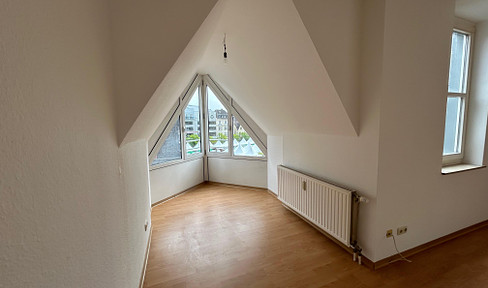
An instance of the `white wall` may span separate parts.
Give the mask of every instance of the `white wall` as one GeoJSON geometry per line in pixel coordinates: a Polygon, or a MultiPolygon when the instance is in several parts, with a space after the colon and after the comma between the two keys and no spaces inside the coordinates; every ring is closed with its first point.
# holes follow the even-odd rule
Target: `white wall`
{"type": "Polygon", "coordinates": [[[263,188],[267,188],[267,162],[260,160],[249,160],[225,158],[216,158],[208,157],[208,165],[209,181],[214,182],[263,188]]]}
{"type": "MultiPolygon", "coordinates": [[[[351,49],[357,52],[356,35],[344,41],[349,49],[336,49],[342,53],[339,58],[349,62],[346,74],[336,66],[337,77],[347,92],[339,96],[331,80],[292,0],[253,1],[219,0],[169,71],[165,74],[157,74],[160,64],[148,63],[151,59],[136,60],[143,56],[139,42],[131,39],[143,38],[151,51],[144,51],[159,62],[172,62],[173,53],[165,54],[158,48],[167,44],[165,37],[153,37],[163,16],[154,17],[153,12],[147,16],[141,12],[150,9],[160,11],[167,1],[154,5],[146,3],[132,13],[130,1],[124,0],[121,4],[114,0],[115,70],[118,81],[117,89],[123,86],[135,85],[116,95],[121,98],[119,105],[119,118],[124,118],[119,130],[123,143],[143,139],[148,139],[157,128],[195,73],[210,74],[239,104],[268,135],[279,135],[288,132],[328,133],[344,135],[356,135],[357,105],[354,90],[358,84],[348,81],[353,78],[350,67],[358,65],[357,56],[348,53],[351,49]],[[154,84],[148,82],[159,78],[160,83],[150,99],[130,96],[146,94],[141,91],[154,84]],[[224,63],[222,57],[222,41],[224,33],[227,34],[229,61],[224,63]],[[130,119],[133,113],[140,110],[139,105],[146,105],[133,124],[130,119]],[[147,28],[149,32],[142,33],[149,22],[155,25],[147,28]],[[126,20],[128,14],[132,17],[127,23],[117,24],[126,20]],[[147,66],[145,73],[138,73],[141,68],[147,66]],[[125,109],[129,114],[125,120],[125,109]],[[139,74],[131,78],[132,73],[139,74]]],[[[346,18],[342,17],[347,27],[344,31],[354,31],[358,25],[349,25],[346,18]]],[[[190,16],[175,9],[174,14],[184,19],[190,16]]],[[[339,5],[343,15],[356,14],[339,5]]],[[[205,12],[209,6],[209,0],[201,4],[205,12]]],[[[186,32],[190,24],[182,28],[186,32]]],[[[170,0],[168,7],[174,5],[170,0]]]]}
{"type": "MultiPolygon", "coordinates": [[[[122,180],[124,195],[120,195],[125,201],[126,209],[127,213],[125,221],[127,221],[128,245],[129,249],[124,253],[131,263],[128,267],[130,275],[140,275],[143,269],[145,253],[145,249],[149,240],[149,234],[151,226],[151,212],[150,208],[151,202],[149,178],[147,142],[144,140],[127,144],[120,148],[119,152],[120,170],[122,174],[122,180]],[[147,229],[144,228],[146,223],[148,224],[147,229]]],[[[130,284],[129,287],[137,287],[136,277],[130,284]]]]}
{"type": "Polygon", "coordinates": [[[283,136],[268,136],[267,139],[268,154],[267,155],[267,176],[268,190],[272,191],[273,193],[278,194],[278,183],[277,166],[283,164],[283,136]]]}
{"type": "Polygon", "coordinates": [[[220,0],[216,6],[221,5],[222,9],[215,28],[202,55],[200,71],[210,74],[219,84],[268,135],[281,135],[286,132],[292,133],[302,131],[310,133],[326,133],[344,135],[356,135],[354,127],[329,75],[308,33],[292,0],[245,0],[220,0]],[[225,32],[226,34],[228,61],[224,63],[222,53],[222,41],[225,32]]]}
{"type": "Polygon", "coordinates": [[[114,102],[113,104],[108,2],[99,0],[41,1],[29,0],[23,1],[8,0],[0,2],[0,60],[0,141],[0,287],[137,287],[142,265],[145,247],[143,226],[138,223],[133,224],[129,217],[147,213],[149,208],[127,203],[135,196],[124,190],[119,173],[114,102]]]}
{"type": "Polygon", "coordinates": [[[468,124],[467,126],[465,156],[466,162],[480,165],[487,162],[483,160],[485,152],[487,126],[488,104],[488,21],[476,25],[476,31],[474,40],[473,55],[473,60],[471,74],[471,82],[469,104],[468,124]]]}
{"type": "Polygon", "coordinates": [[[453,21],[454,1],[436,0],[427,2],[420,0],[407,1],[386,1],[386,15],[383,66],[383,91],[381,100],[379,173],[377,203],[378,230],[376,232],[376,261],[395,253],[392,240],[384,237],[384,231],[408,224],[408,233],[397,238],[398,248],[402,250],[411,248],[487,219],[488,213],[486,206],[488,202],[488,170],[484,169],[448,175],[440,175],[441,168],[450,43],[453,21]]]}
{"type": "Polygon", "coordinates": [[[375,229],[376,221],[375,214],[376,204],[379,125],[379,96],[382,71],[382,46],[384,18],[384,1],[377,0],[365,2],[362,26],[364,30],[364,37],[361,41],[362,45],[362,63],[360,89],[360,128],[358,137],[311,134],[289,134],[284,136],[283,145],[283,161],[285,165],[298,170],[357,190],[360,194],[369,198],[370,203],[361,205],[358,232],[359,245],[364,249],[364,254],[372,260],[375,255],[375,229]]]}
{"type": "Polygon", "coordinates": [[[361,35],[362,0],[293,0],[301,18],[333,83],[355,129],[359,131],[359,117],[360,61],[361,51],[360,47],[361,35]]]}
{"type": "Polygon", "coordinates": [[[188,161],[150,171],[151,195],[151,203],[153,204],[199,184],[204,182],[203,175],[203,158],[199,158],[191,161],[188,161]]]}

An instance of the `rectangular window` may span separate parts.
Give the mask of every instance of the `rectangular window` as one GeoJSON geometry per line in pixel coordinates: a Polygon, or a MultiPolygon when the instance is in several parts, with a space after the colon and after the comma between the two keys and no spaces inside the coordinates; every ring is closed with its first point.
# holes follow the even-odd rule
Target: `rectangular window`
{"type": "Polygon", "coordinates": [[[467,87],[468,71],[469,61],[470,35],[467,33],[459,31],[454,31],[452,35],[451,51],[450,62],[449,74],[448,91],[450,93],[466,93],[467,87]]]}
{"type": "Polygon", "coordinates": [[[465,119],[469,90],[469,71],[470,57],[471,35],[467,32],[455,30],[452,34],[449,74],[445,125],[445,129],[443,151],[444,158],[443,160],[444,164],[454,164],[462,162],[463,154],[463,140],[465,132],[465,119]]]}
{"type": "Polygon", "coordinates": [[[228,130],[228,112],[224,105],[222,104],[212,90],[207,86],[208,113],[208,138],[209,152],[220,153],[228,153],[229,149],[228,139],[229,135],[228,130]]]}
{"type": "Polygon", "coordinates": [[[201,147],[201,140],[200,117],[200,104],[199,89],[196,89],[184,111],[185,123],[185,148],[187,156],[200,153],[202,152],[201,147]]]}

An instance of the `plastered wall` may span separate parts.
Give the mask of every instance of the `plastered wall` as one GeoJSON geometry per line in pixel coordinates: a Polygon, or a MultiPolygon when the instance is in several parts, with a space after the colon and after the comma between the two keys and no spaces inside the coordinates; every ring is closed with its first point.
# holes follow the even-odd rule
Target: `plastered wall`
{"type": "Polygon", "coordinates": [[[292,0],[327,71],[355,129],[359,133],[359,106],[361,39],[361,26],[363,5],[361,0],[292,0]]]}
{"type": "Polygon", "coordinates": [[[121,195],[125,201],[125,207],[126,213],[125,218],[120,219],[125,221],[127,228],[127,244],[129,249],[122,253],[126,258],[128,269],[127,274],[131,275],[129,287],[137,287],[143,268],[146,249],[149,238],[151,226],[151,212],[150,208],[151,200],[151,188],[149,178],[147,141],[141,140],[123,145],[119,150],[119,173],[122,175],[123,195],[121,195]]]}
{"type": "Polygon", "coordinates": [[[180,192],[184,191],[201,183],[204,182],[203,175],[203,158],[194,159],[194,160],[156,169],[150,171],[151,195],[151,203],[153,204],[170,197],[180,192]]]}
{"type": "Polygon", "coordinates": [[[364,32],[362,41],[362,52],[360,93],[360,125],[359,136],[342,136],[311,134],[286,134],[283,138],[283,163],[287,166],[330,181],[350,187],[369,199],[370,203],[360,206],[360,219],[358,231],[359,243],[363,249],[364,254],[372,260],[375,255],[376,199],[378,170],[379,111],[382,68],[382,52],[384,16],[384,1],[370,1],[364,7],[363,17],[361,21],[364,32]]]}
{"type": "Polygon", "coordinates": [[[473,59],[471,73],[471,81],[469,103],[469,107],[468,127],[467,125],[465,156],[468,163],[476,164],[480,165],[487,162],[483,161],[485,157],[488,107],[488,21],[476,24],[476,30],[474,39],[473,54],[473,59]]]}
{"type": "Polygon", "coordinates": [[[408,233],[397,237],[398,248],[402,250],[411,248],[488,219],[488,211],[485,206],[488,201],[488,170],[484,169],[442,176],[440,172],[441,167],[448,71],[449,65],[450,39],[453,25],[454,1],[439,0],[429,1],[413,0],[408,2],[402,1],[386,1],[383,73],[384,83],[381,101],[380,134],[380,144],[377,212],[378,220],[376,246],[377,254],[376,259],[381,259],[395,253],[392,241],[384,237],[385,229],[395,229],[404,225],[408,225],[408,233]]]}
{"type": "Polygon", "coordinates": [[[137,287],[141,273],[147,235],[140,221],[146,217],[149,207],[143,203],[149,199],[142,189],[126,190],[131,180],[137,182],[143,173],[122,175],[119,170],[119,153],[117,144],[113,95],[108,2],[98,0],[40,1],[28,0],[24,1],[6,0],[0,2],[0,197],[0,287],[64,287],[137,287]],[[141,192],[133,203],[135,191],[141,192]]]}
{"type": "Polygon", "coordinates": [[[268,136],[267,139],[268,154],[267,155],[267,178],[268,190],[272,191],[273,193],[278,194],[278,179],[277,166],[283,164],[283,136],[268,136]]]}
{"type": "Polygon", "coordinates": [[[267,188],[267,161],[240,159],[209,157],[208,160],[208,165],[209,181],[213,182],[263,188],[267,188]]]}

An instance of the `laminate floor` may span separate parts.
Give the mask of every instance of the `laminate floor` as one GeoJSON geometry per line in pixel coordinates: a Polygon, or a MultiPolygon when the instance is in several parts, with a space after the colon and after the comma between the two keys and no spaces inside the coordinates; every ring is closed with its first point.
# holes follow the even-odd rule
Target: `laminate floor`
{"type": "Polygon", "coordinates": [[[488,287],[488,228],[481,229],[411,257],[414,263],[396,262],[375,272],[353,262],[350,255],[281,205],[279,201],[264,190],[214,184],[203,184],[190,191],[153,208],[152,213],[153,230],[144,288],[167,287],[444,287],[488,287]]]}

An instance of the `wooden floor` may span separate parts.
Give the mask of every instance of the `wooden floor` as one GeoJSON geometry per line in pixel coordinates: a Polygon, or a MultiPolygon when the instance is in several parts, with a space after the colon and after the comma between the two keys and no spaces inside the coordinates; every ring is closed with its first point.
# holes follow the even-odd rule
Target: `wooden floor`
{"type": "Polygon", "coordinates": [[[153,208],[152,213],[153,232],[144,287],[148,288],[161,287],[407,287],[488,287],[488,227],[451,241],[412,257],[413,263],[398,262],[374,272],[353,262],[350,255],[282,206],[278,200],[263,190],[211,184],[206,184],[153,208]]]}

